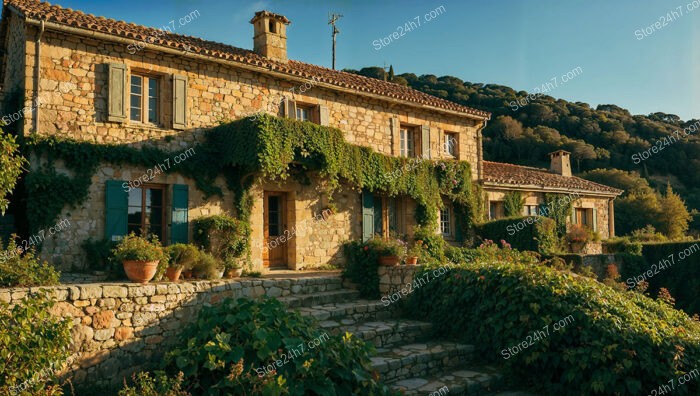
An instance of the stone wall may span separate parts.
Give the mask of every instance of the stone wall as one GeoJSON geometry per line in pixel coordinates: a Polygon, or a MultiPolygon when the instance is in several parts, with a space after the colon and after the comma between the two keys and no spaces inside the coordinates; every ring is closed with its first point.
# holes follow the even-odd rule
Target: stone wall
{"type": "MultiPolygon", "coordinates": [[[[55,315],[72,318],[74,325],[72,330],[74,355],[70,358],[66,376],[70,378],[77,387],[86,386],[88,380],[90,388],[120,386],[124,378],[159,361],[163,354],[175,344],[179,329],[196,319],[197,313],[203,306],[217,303],[227,297],[244,297],[253,298],[265,295],[271,297],[283,297],[295,294],[308,294],[341,288],[341,280],[336,274],[323,277],[203,281],[141,285],[130,283],[108,283],[46,287],[53,295],[56,303],[52,310],[55,315]]],[[[30,292],[39,288],[0,289],[0,300],[13,304],[18,302],[30,292]]]]}
{"type": "Polygon", "coordinates": [[[408,265],[402,265],[393,267],[383,266],[378,267],[380,293],[383,296],[399,292],[409,284],[412,284],[415,273],[422,269],[422,266],[418,265],[406,266],[408,265]]]}

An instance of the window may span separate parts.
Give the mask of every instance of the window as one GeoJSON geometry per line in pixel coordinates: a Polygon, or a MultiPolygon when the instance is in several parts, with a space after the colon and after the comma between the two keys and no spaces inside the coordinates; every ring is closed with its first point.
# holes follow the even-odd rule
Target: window
{"type": "Polygon", "coordinates": [[[402,127],[400,130],[400,155],[404,157],[415,157],[415,131],[410,128],[402,127]]]}
{"type": "Polygon", "coordinates": [[[268,26],[269,24],[269,32],[272,33],[276,33],[276,24],[274,20],[270,20],[268,26]]]}
{"type": "Polygon", "coordinates": [[[387,222],[389,226],[389,235],[404,235],[407,233],[405,220],[406,214],[406,201],[402,198],[386,198],[387,202],[387,222]]]}
{"type": "Polygon", "coordinates": [[[296,111],[296,119],[302,121],[312,121],[312,110],[314,110],[310,107],[305,106],[301,106],[297,104],[296,111]]]}
{"type": "Polygon", "coordinates": [[[585,227],[592,228],[593,224],[593,210],[585,208],[575,208],[576,218],[576,224],[585,227]]]}
{"type": "Polygon", "coordinates": [[[155,124],[159,123],[159,107],[160,103],[159,92],[159,80],[156,78],[138,75],[132,75],[130,87],[130,120],[143,123],[151,123],[155,124]]]}
{"type": "Polygon", "coordinates": [[[444,136],[444,143],[443,141],[445,155],[447,154],[453,157],[457,157],[458,151],[458,135],[455,133],[445,133],[444,136]]]}
{"type": "Polygon", "coordinates": [[[128,193],[128,233],[133,233],[144,236],[149,235],[156,235],[162,242],[165,234],[165,207],[164,202],[165,190],[165,186],[161,185],[144,185],[143,187],[137,188],[132,188],[128,193]]]}
{"type": "Polygon", "coordinates": [[[505,217],[504,202],[500,201],[491,201],[489,205],[489,211],[490,219],[493,220],[499,219],[505,217]]]}
{"type": "Polygon", "coordinates": [[[451,211],[451,207],[446,207],[440,210],[440,229],[441,233],[444,237],[448,237],[452,235],[451,231],[452,227],[451,221],[452,221],[451,211]]]}
{"type": "Polygon", "coordinates": [[[535,216],[539,215],[538,210],[538,206],[536,205],[526,205],[524,208],[525,215],[530,216],[535,216]]]}

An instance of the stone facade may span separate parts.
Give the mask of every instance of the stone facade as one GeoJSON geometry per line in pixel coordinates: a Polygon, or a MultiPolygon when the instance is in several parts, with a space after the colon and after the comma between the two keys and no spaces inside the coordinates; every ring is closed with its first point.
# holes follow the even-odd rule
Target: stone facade
{"type": "MultiPolygon", "coordinates": [[[[340,129],[349,143],[370,147],[377,152],[392,155],[399,155],[399,142],[392,136],[391,125],[396,122],[403,126],[430,126],[430,150],[432,158],[447,158],[443,151],[444,132],[457,133],[457,158],[475,164],[479,161],[478,131],[484,125],[473,117],[462,117],[407,105],[403,106],[385,103],[380,99],[334,91],[310,81],[294,81],[187,56],[178,56],[156,51],[148,45],[132,54],[134,41],[112,42],[49,30],[41,35],[38,92],[34,90],[36,42],[31,39],[39,34],[37,27],[20,25],[14,18],[11,30],[20,30],[22,34],[10,33],[16,49],[24,41],[23,50],[8,53],[8,64],[26,68],[22,74],[11,68],[7,68],[6,86],[23,95],[25,106],[30,106],[35,93],[41,98],[38,112],[27,112],[21,122],[24,134],[54,135],[102,144],[108,143],[138,146],[147,143],[177,152],[185,151],[201,138],[202,132],[222,121],[238,119],[262,111],[282,116],[282,98],[293,99],[299,104],[328,107],[328,125],[340,129]],[[160,80],[159,125],[110,122],[108,118],[109,63],[124,63],[128,74],[137,73],[154,76],[160,80]],[[187,127],[184,131],[173,129],[172,78],[175,74],[187,76],[187,127]]],[[[287,230],[295,229],[297,238],[288,243],[291,253],[287,264],[291,268],[324,264],[338,259],[339,243],[361,234],[359,192],[350,190],[339,192],[338,212],[322,231],[311,221],[318,212],[318,204],[323,198],[315,185],[307,188],[291,184],[269,187],[273,190],[283,190],[296,200],[287,230]]],[[[144,174],[148,169],[104,163],[93,178],[88,200],[75,209],[66,208],[59,218],[69,218],[71,229],[55,235],[44,244],[43,257],[58,261],[60,268],[85,267],[81,243],[89,237],[102,238],[105,225],[105,181],[110,180],[132,180],[144,174]]],[[[232,200],[229,194],[206,201],[191,180],[175,175],[160,174],[149,182],[169,185],[181,183],[189,186],[189,221],[208,214],[233,213],[232,200]]],[[[253,213],[253,244],[262,240],[262,194],[259,188],[253,213]]],[[[255,267],[260,268],[262,261],[259,246],[253,256],[255,267]]],[[[56,171],[67,174],[71,172],[58,164],[56,171]]],[[[31,166],[41,163],[35,159],[31,166]]]]}
{"type": "MultiPolygon", "coordinates": [[[[341,289],[341,280],[336,274],[322,277],[204,281],[173,283],[159,283],[146,285],[109,283],[46,287],[56,303],[52,309],[53,314],[72,319],[73,353],[64,370],[78,388],[89,383],[90,387],[111,386],[120,386],[124,378],[159,361],[165,351],[169,350],[176,344],[178,331],[185,325],[193,321],[203,305],[216,304],[225,298],[253,298],[265,295],[270,297],[289,298],[296,294],[311,294],[341,289]]],[[[0,289],[0,300],[14,305],[39,288],[0,289]]]]}
{"type": "MultiPolygon", "coordinates": [[[[610,220],[609,212],[610,206],[610,198],[581,194],[578,199],[573,200],[573,208],[590,209],[596,208],[597,220],[597,232],[599,232],[602,239],[607,239],[611,237],[610,220]]],[[[538,206],[545,202],[545,193],[537,191],[521,191],[525,202],[525,206],[538,206]]],[[[505,189],[489,189],[485,189],[487,206],[492,202],[502,202],[506,193],[505,189]]],[[[595,249],[590,252],[592,254],[601,253],[600,249],[595,249]]],[[[600,248],[600,244],[596,245],[600,248]]]]}

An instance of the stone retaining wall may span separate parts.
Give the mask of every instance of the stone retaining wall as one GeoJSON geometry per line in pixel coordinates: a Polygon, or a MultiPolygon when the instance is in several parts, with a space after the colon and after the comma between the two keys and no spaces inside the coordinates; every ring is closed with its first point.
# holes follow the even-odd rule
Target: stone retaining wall
{"type": "MultiPolygon", "coordinates": [[[[341,289],[341,279],[336,275],[319,277],[201,281],[174,283],[160,283],[144,285],[129,283],[109,283],[44,287],[54,295],[56,303],[52,309],[54,314],[73,319],[73,355],[69,360],[66,374],[78,389],[89,385],[90,389],[118,387],[134,372],[147,368],[161,357],[177,340],[178,331],[186,324],[194,320],[202,306],[215,304],[227,297],[280,297],[341,289]]],[[[27,294],[41,288],[0,289],[0,300],[13,304],[22,300],[27,294]]]]}
{"type": "Polygon", "coordinates": [[[408,284],[413,282],[414,274],[423,267],[418,265],[414,265],[412,266],[397,266],[391,267],[383,266],[379,266],[378,270],[379,278],[379,286],[381,295],[385,296],[399,291],[408,284]]]}

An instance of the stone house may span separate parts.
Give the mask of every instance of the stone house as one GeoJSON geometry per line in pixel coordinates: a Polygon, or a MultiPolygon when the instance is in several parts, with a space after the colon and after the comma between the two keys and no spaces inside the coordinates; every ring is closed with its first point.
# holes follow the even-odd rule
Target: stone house
{"type": "MultiPolygon", "coordinates": [[[[58,218],[69,218],[72,226],[44,240],[42,254],[65,268],[85,262],[80,245],[87,238],[115,240],[132,231],[158,235],[166,243],[191,241],[191,221],[201,216],[234,212],[233,194],[224,187],[221,196],[206,197],[191,178],[158,170],[197,156],[193,148],[208,129],[222,122],[239,119],[262,112],[338,128],[348,142],[389,156],[466,161],[472,165],[472,180],[483,181],[490,199],[497,202],[500,189],[508,184],[490,179],[495,164],[483,161],[481,132],[491,114],[470,108],[402,86],[292,60],[287,58],[287,18],[265,11],[257,12],[251,20],[254,32],[253,51],[97,16],[35,0],[4,0],[0,36],[3,47],[0,74],[3,114],[24,110],[12,129],[24,137],[61,137],[99,145],[110,144],[132,147],[157,146],[175,154],[149,167],[102,162],[90,179],[87,197],[74,208],[64,207],[58,218]]],[[[328,219],[318,217],[327,205],[317,183],[306,185],[296,181],[272,182],[263,180],[252,186],[252,257],[255,268],[283,266],[293,269],[316,266],[339,259],[339,245],[343,241],[393,233],[410,234],[414,224],[415,202],[406,197],[388,197],[344,186],[333,195],[338,210],[328,219]],[[275,243],[291,229],[294,233],[282,243],[275,243]]],[[[456,237],[455,216],[448,203],[439,213],[436,228],[448,239],[456,237]]],[[[588,190],[596,208],[600,217],[606,219],[611,192],[588,190]]],[[[59,161],[51,165],[58,174],[71,175],[75,171],[59,161]]],[[[596,222],[605,235],[613,235],[612,224],[605,220],[596,222]]],[[[29,172],[38,170],[43,160],[34,158],[29,172]]],[[[534,197],[546,189],[530,185],[534,197]]]]}

